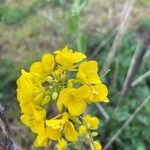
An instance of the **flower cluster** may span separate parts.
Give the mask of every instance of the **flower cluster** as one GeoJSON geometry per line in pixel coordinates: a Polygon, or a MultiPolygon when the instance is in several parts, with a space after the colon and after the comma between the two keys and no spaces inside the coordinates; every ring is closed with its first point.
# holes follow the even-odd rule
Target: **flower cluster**
{"type": "Polygon", "coordinates": [[[68,144],[72,143],[77,142],[84,139],[90,143],[91,149],[96,150],[101,150],[101,145],[98,141],[94,141],[94,137],[98,135],[96,131],[98,129],[100,121],[97,117],[93,117],[89,115],[84,115],[88,104],[99,102],[107,102],[109,101],[107,97],[108,93],[108,89],[101,81],[98,75],[98,66],[97,62],[93,60],[89,61],[85,61],[86,57],[83,53],[79,52],[74,52],[66,46],[66,47],[61,50],[54,51],[54,56],[50,54],[44,54],[41,60],[36,62],[31,65],[29,73],[23,70],[22,69],[20,78],[17,81],[17,98],[19,102],[22,114],[20,118],[22,122],[32,130],[37,136],[34,142],[34,146],[38,147],[43,146],[47,146],[53,142],[57,142],[56,146],[58,150],[63,150],[67,149],[68,144]],[[47,112],[50,105],[56,105],[58,112],[57,116],[50,117],[47,112]]]}

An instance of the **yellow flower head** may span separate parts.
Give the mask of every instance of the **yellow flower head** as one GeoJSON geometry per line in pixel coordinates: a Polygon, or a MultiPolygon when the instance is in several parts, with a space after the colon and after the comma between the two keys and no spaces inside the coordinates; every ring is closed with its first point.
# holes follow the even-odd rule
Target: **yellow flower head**
{"type": "Polygon", "coordinates": [[[88,127],[89,128],[93,130],[96,130],[98,128],[99,124],[99,119],[96,117],[92,117],[89,115],[85,115],[87,116],[84,116],[83,120],[84,120],[88,127]]]}
{"type": "Polygon", "coordinates": [[[67,143],[65,139],[63,138],[62,138],[58,140],[58,143],[56,147],[57,147],[57,150],[67,150],[67,143]]]}
{"type": "Polygon", "coordinates": [[[32,64],[32,66],[30,68],[30,72],[34,75],[40,80],[44,82],[46,78],[46,76],[50,75],[50,73],[51,73],[53,69],[55,64],[53,55],[49,54],[45,54],[44,56],[43,54],[42,60],[40,62],[38,61],[32,64]]]}
{"type": "Polygon", "coordinates": [[[77,115],[77,116],[81,114],[85,111],[86,105],[86,103],[84,99],[83,99],[81,95],[82,93],[80,91],[80,87],[79,89],[71,88],[67,88],[63,90],[60,93],[59,98],[57,102],[57,106],[59,111],[61,111],[63,107],[63,105],[68,109],[69,113],[73,115],[77,115]]]}
{"type": "Polygon", "coordinates": [[[88,114],[82,118],[82,116],[86,110],[86,106],[91,103],[102,102],[108,102],[108,90],[106,86],[101,81],[98,75],[98,65],[96,61],[83,61],[86,57],[83,53],[79,52],[75,52],[67,46],[61,50],[55,51],[55,55],[49,54],[44,54],[41,60],[36,62],[31,65],[29,72],[22,70],[21,75],[17,81],[17,97],[21,111],[21,115],[20,119],[26,126],[30,128],[33,133],[37,134],[34,144],[35,147],[46,147],[51,143],[55,142],[57,150],[66,150],[69,145],[84,138],[90,140],[92,150],[101,150],[102,148],[98,140],[93,142],[93,138],[98,134],[97,130],[99,125],[99,119],[96,117],[92,117],[88,114]],[[51,109],[55,109],[54,106],[56,106],[58,110],[55,111],[56,114],[52,114],[53,111],[48,111],[51,109]],[[53,107],[48,107],[51,105],[53,107]]]}
{"type": "Polygon", "coordinates": [[[55,51],[56,57],[56,59],[55,57],[57,63],[60,65],[63,70],[74,70],[75,66],[76,68],[75,63],[81,62],[80,61],[85,58],[87,57],[82,53],[80,52],[73,52],[73,50],[69,49],[67,45],[65,48],[61,50],[55,51]]]}
{"type": "Polygon", "coordinates": [[[48,137],[45,132],[42,133],[37,135],[36,140],[35,138],[34,145],[35,147],[39,147],[48,146],[49,143],[50,145],[50,142],[48,138],[48,137]]]}
{"type": "Polygon", "coordinates": [[[63,128],[64,124],[68,121],[68,115],[69,114],[65,113],[61,115],[59,115],[49,120],[46,120],[46,125],[55,129],[59,129],[63,128]],[[61,117],[63,118],[60,118],[61,117]]]}
{"type": "Polygon", "coordinates": [[[25,114],[20,117],[20,118],[23,123],[27,126],[31,128],[30,129],[33,131],[31,132],[38,133],[42,133],[44,129],[44,120],[35,121],[37,120],[33,119],[35,118],[30,115],[25,115],[25,114]]]}
{"type": "Polygon", "coordinates": [[[87,133],[88,132],[86,127],[87,126],[81,125],[79,129],[79,134],[82,135],[87,133]]]}
{"type": "Polygon", "coordinates": [[[56,141],[60,139],[61,135],[61,129],[56,129],[51,127],[47,127],[46,130],[46,134],[48,135],[49,139],[54,140],[52,141],[56,141]]]}
{"type": "MultiPolygon", "coordinates": [[[[44,91],[44,88],[43,88],[41,83],[38,81],[35,81],[35,80],[32,74],[29,73],[24,71],[24,70],[21,71],[22,73],[21,77],[17,80],[17,87],[18,85],[17,91],[17,95],[18,101],[19,101],[21,105],[25,105],[29,103],[29,102],[33,102],[37,97],[39,97],[40,94],[41,96],[44,91]],[[34,83],[36,82],[36,84],[34,83]]],[[[40,100],[42,100],[41,98],[40,100]]]]}
{"type": "MultiPolygon", "coordinates": [[[[62,135],[59,134],[64,133],[65,138],[69,141],[72,142],[76,141],[78,137],[78,135],[75,129],[73,124],[68,120],[68,114],[66,113],[65,112],[62,116],[62,118],[58,118],[60,117],[60,115],[56,116],[56,117],[46,121],[46,125],[50,128],[58,132],[54,135],[49,138],[53,140],[57,139],[56,140],[62,135]],[[54,139],[53,137],[55,137],[53,136],[58,137],[54,139]]],[[[54,133],[54,131],[50,131],[49,134],[54,133]]]]}
{"type": "Polygon", "coordinates": [[[77,73],[77,78],[81,83],[89,85],[93,84],[97,84],[101,83],[100,79],[98,75],[98,66],[96,61],[92,60],[93,61],[90,61],[86,62],[88,61],[83,62],[79,65],[79,69],[77,73]]]}
{"type": "Polygon", "coordinates": [[[90,99],[88,100],[91,102],[109,102],[109,101],[108,97],[107,99],[108,91],[107,87],[103,84],[99,84],[91,86],[91,91],[92,95],[90,99]]]}
{"type": "Polygon", "coordinates": [[[64,129],[64,133],[65,137],[68,141],[73,142],[77,141],[78,137],[78,134],[76,130],[75,129],[74,125],[69,121],[65,124],[64,129]]]}
{"type": "Polygon", "coordinates": [[[91,144],[91,150],[102,150],[102,147],[100,143],[98,142],[100,141],[94,141],[94,145],[91,144]]]}

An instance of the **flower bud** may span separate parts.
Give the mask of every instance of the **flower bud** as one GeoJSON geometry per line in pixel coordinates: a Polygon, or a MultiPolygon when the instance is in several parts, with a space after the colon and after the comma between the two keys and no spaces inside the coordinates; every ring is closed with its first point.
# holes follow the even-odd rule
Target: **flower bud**
{"type": "Polygon", "coordinates": [[[53,77],[49,76],[46,78],[46,80],[47,82],[52,83],[53,83],[53,77]]]}
{"type": "Polygon", "coordinates": [[[52,99],[55,100],[58,98],[58,93],[57,92],[53,92],[52,95],[52,99]]]}
{"type": "Polygon", "coordinates": [[[79,129],[79,133],[82,135],[87,133],[87,130],[85,126],[83,125],[81,125],[79,129]]]}
{"type": "Polygon", "coordinates": [[[49,86],[49,89],[53,89],[53,86],[49,86]]]}
{"type": "Polygon", "coordinates": [[[59,81],[55,79],[54,82],[54,83],[58,83],[59,81]]]}
{"type": "Polygon", "coordinates": [[[64,74],[62,75],[61,76],[61,80],[65,80],[66,79],[66,75],[64,74]]]}
{"type": "Polygon", "coordinates": [[[96,132],[92,132],[92,136],[95,137],[99,134],[96,132]]]}

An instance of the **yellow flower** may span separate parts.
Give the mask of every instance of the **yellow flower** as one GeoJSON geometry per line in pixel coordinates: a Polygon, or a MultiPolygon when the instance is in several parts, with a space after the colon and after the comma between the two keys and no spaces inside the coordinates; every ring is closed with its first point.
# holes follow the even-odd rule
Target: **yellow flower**
{"type": "Polygon", "coordinates": [[[50,139],[55,141],[59,139],[61,136],[61,129],[55,129],[51,127],[47,127],[46,129],[46,133],[50,139]]]}
{"type": "Polygon", "coordinates": [[[77,141],[78,135],[78,134],[75,129],[73,125],[69,120],[65,125],[64,127],[64,131],[65,137],[68,141],[73,142],[77,141]]]}
{"type": "Polygon", "coordinates": [[[35,138],[34,145],[35,147],[39,147],[48,146],[49,143],[50,145],[50,141],[46,133],[44,132],[42,133],[37,135],[36,140],[35,138]]]}
{"type": "Polygon", "coordinates": [[[98,142],[100,141],[94,141],[94,146],[91,142],[91,150],[102,150],[102,147],[100,143],[98,142]]]}
{"type": "Polygon", "coordinates": [[[50,139],[53,140],[58,140],[61,136],[61,131],[62,131],[65,124],[68,120],[67,114],[65,113],[60,115],[59,115],[51,119],[47,120],[46,121],[46,125],[48,126],[47,129],[47,133],[50,139]]]}
{"type": "Polygon", "coordinates": [[[90,61],[86,62],[88,61],[82,62],[79,66],[79,68],[77,74],[77,78],[81,83],[89,85],[93,84],[97,84],[101,83],[100,79],[98,75],[98,66],[96,61],[92,60],[93,61],[90,61]]]}
{"type": "Polygon", "coordinates": [[[20,118],[23,123],[27,126],[30,127],[33,132],[38,133],[43,132],[44,127],[44,123],[46,115],[46,110],[41,108],[41,107],[34,105],[31,103],[30,103],[25,106],[24,104],[23,107],[21,107],[22,112],[25,113],[20,117],[22,118],[20,118]]]}
{"type": "Polygon", "coordinates": [[[57,150],[67,150],[67,143],[65,139],[63,138],[62,138],[58,140],[58,143],[56,147],[57,147],[57,150]]]}
{"type": "Polygon", "coordinates": [[[46,116],[46,110],[41,107],[37,105],[34,105],[33,103],[29,103],[26,105],[22,105],[24,106],[20,105],[22,112],[23,113],[28,115],[32,115],[35,119],[36,120],[41,120],[45,118],[46,116]]]}
{"type": "Polygon", "coordinates": [[[79,134],[82,135],[87,133],[87,128],[83,125],[81,125],[79,129],[79,134]]]}
{"type": "Polygon", "coordinates": [[[96,117],[92,117],[89,115],[87,115],[83,117],[84,122],[85,122],[88,127],[89,128],[93,130],[94,130],[98,129],[99,123],[99,119],[96,117]]]}
{"type": "Polygon", "coordinates": [[[84,99],[83,100],[83,95],[86,93],[81,93],[80,88],[77,89],[69,87],[70,88],[67,88],[61,91],[59,95],[59,97],[57,102],[57,106],[59,111],[63,111],[62,110],[64,104],[65,108],[67,108],[70,114],[73,115],[77,115],[77,116],[81,114],[85,111],[86,105],[86,103],[84,99]]]}
{"type": "Polygon", "coordinates": [[[108,91],[107,87],[103,84],[99,84],[91,86],[91,91],[92,95],[90,99],[88,100],[91,102],[109,102],[109,101],[108,97],[107,99],[108,91]]]}
{"type": "Polygon", "coordinates": [[[23,123],[27,126],[31,128],[32,132],[37,133],[42,133],[44,129],[44,120],[41,120],[37,121],[32,117],[34,116],[29,115],[25,115],[25,114],[20,117],[20,118],[23,123]]]}
{"type": "MultiPolygon", "coordinates": [[[[75,52],[67,46],[61,50],[55,51],[55,61],[53,55],[49,54],[43,55],[41,60],[36,62],[32,64],[30,68],[30,72],[23,71],[22,69],[20,78],[17,81],[17,97],[21,110],[21,115],[20,119],[25,125],[31,129],[31,131],[37,134],[37,136],[34,142],[34,146],[39,147],[46,147],[51,142],[56,143],[56,148],[59,150],[67,150],[67,143],[72,143],[84,138],[89,139],[92,135],[93,139],[98,133],[94,130],[98,129],[99,124],[100,120],[96,117],[92,117],[89,115],[84,116],[82,120],[80,116],[86,111],[86,104],[98,102],[107,102],[109,101],[107,97],[108,93],[108,89],[101,81],[98,75],[98,66],[97,62],[93,60],[89,61],[81,62],[86,57],[83,53],[79,52],[75,52]],[[64,112],[62,113],[58,113],[55,117],[51,118],[49,113],[47,113],[47,105],[48,107],[52,104],[56,104],[59,112],[64,112]]],[[[91,145],[91,150],[101,150],[102,148],[98,141],[94,141],[91,145]]]]}
{"type": "Polygon", "coordinates": [[[87,57],[82,53],[80,52],[73,52],[73,50],[69,49],[67,45],[66,47],[61,50],[55,51],[56,55],[56,62],[60,65],[62,66],[60,67],[64,70],[70,70],[70,71],[74,70],[75,66],[76,68],[75,63],[81,62],[80,61],[85,58],[87,57]]]}
{"type": "Polygon", "coordinates": [[[68,119],[68,115],[69,114],[65,113],[61,115],[59,115],[49,120],[46,120],[46,124],[48,127],[47,133],[48,133],[50,139],[54,140],[58,140],[61,136],[61,132],[63,132],[66,139],[71,142],[76,141],[78,136],[76,131],[73,125],[68,119]],[[60,118],[61,117],[63,118],[60,118]]]}
{"type": "Polygon", "coordinates": [[[21,77],[17,80],[17,98],[21,105],[25,105],[29,103],[30,102],[32,102],[38,98],[38,102],[39,100],[41,101],[43,97],[43,92],[44,94],[45,90],[40,82],[35,80],[32,74],[27,72],[23,70],[20,72],[22,73],[21,77]]]}
{"type": "Polygon", "coordinates": [[[42,61],[40,62],[38,61],[32,64],[30,68],[30,72],[37,77],[40,81],[44,82],[46,80],[46,76],[50,75],[53,69],[55,64],[53,55],[49,54],[45,54],[44,56],[43,54],[42,61]]]}
{"type": "Polygon", "coordinates": [[[59,129],[63,128],[64,124],[68,121],[68,114],[66,113],[62,114],[64,115],[59,115],[49,120],[46,120],[46,125],[54,129],[59,129]],[[62,118],[58,118],[61,116],[62,116],[62,118]]]}
{"type": "Polygon", "coordinates": [[[60,68],[56,68],[58,69],[55,69],[52,73],[55,79],[59,79],[63,77],[64,76],[65,78],[65,71],[64,71],[60,68]]]}

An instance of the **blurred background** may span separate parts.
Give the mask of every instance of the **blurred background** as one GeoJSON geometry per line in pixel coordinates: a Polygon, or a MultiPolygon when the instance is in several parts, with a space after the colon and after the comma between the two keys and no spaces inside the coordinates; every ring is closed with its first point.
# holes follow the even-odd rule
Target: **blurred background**
{"type": "MultiPolygon", "coordinates": [[[[93,105],[88,109],[92,114],[101,118],[101,123],[97,139],[100,140],[103,146],[107,144],[126,121],[150,94],[150,50],[149,46],[150,42],[150,0],[61,0],[0,0],[0,100],[5,107],[6,118],[15,141],[25,150],[43,149],[41,148],[34,148],[32,145],[35,135],[19,121],[20,111],[16,98],[16,81],[20,74],[20,69],[23,68],[29,71],[29,66],[36,60],[40,59],[42,54],[62,48],[69,44],[69,47],[87,54],[89,59],[94,59],[98,61],[100,66],[100,76],[103,76],[110,68],[110,71],[102,79],[109,88],[109,95],[110,103],[93,105]]],[[[113,150],[148,150],[150,146],[150,103],[147,103],[141,110],[122,131],[115,139],[108,149],[113,150]]]]}

